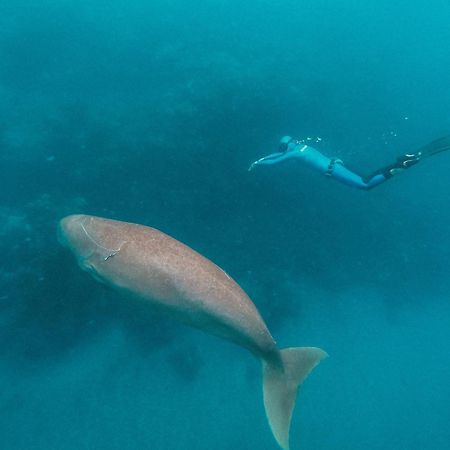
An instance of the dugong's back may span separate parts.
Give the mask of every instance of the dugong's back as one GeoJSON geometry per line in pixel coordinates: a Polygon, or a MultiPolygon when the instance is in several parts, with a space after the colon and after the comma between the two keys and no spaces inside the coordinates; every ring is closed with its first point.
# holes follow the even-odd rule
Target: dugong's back
{"type": "Polygon", "coordinates": [[[275,349],[275,344],[256,308],[242,289],[219,267],[182,243],[155,229],[140,225],[83,215],[75,215],[64,218],[60,224],[60,236],[63,241],[76,255],[81,266],[106,283],[125,290],[167,310],[179,320],[211,333],[228,339],[248,348],[259,356],[268,357],[275,349]]]}

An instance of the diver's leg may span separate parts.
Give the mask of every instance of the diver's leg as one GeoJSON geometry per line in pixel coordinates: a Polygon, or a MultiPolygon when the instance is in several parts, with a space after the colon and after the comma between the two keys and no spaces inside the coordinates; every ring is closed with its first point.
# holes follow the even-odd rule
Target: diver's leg
{"type": "Polygon", "coordinates": [[[367,190],[368,186],[367,182],[359,175],[349,169],[343,165],[342,161],[338,160],[331,160],[328,170],[325,174],[331,177],[342,183],[355,188],[363,190],[367,190]]]}

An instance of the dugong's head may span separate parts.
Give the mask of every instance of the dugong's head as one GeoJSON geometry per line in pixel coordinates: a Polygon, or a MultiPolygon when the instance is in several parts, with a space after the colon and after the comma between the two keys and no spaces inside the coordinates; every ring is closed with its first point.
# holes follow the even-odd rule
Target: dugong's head
{"type": "Polygon", "coordinates": [[[92,269],[93,264],[99,261],[105,261],[112,257],[119,252],[126,241],[124,237],[127,231],[123,229],[123,224],[116,221],[88,215],[71,215],[64,218],[59,222],[58,233],[58,238],[60,243],[71,250],[78,260],[81,267],[85,269],[92,269]]]}

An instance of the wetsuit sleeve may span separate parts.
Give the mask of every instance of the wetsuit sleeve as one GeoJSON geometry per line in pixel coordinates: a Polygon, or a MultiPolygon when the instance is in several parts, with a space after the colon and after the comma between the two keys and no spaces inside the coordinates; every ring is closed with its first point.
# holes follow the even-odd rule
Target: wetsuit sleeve
{"type": "Polygon", "coordinates": [[[282,152],[278,152],[266,156],[261,158],[257,160],[251,164],[248,170],[252,170],[256,165],[270,165],[277,164],[291,158],[293,156],[288,153],[289,152],[284,153],[282,152]]]}

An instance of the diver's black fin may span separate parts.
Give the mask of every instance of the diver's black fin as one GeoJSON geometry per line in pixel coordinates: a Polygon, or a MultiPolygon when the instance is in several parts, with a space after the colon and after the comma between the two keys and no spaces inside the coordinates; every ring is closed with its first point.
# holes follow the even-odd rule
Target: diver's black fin
{"type": "MultiPolygon", "coordinates": [[[[386,180],[399,173],[400,173],[418,163],[422,159],[450,149],[450,135],[448,135],[437,139],[422,147],[413,152],[409,152],[398,157],[396,162],[390,165],[384,167],[376,171],[370,176],[365,178],[366,183],[368,183],[377,175],[383,175],[386,180]]],[[[375,184],[376,187],[379,184],[375,184]]]]}
{"type": "Polygon", "coordinates": [[[450,150],[450,135],[449,135],[439,138],[420,148],[414,154],[421,152],[422,157],[428,157],[447,150],[450,150]]]}

